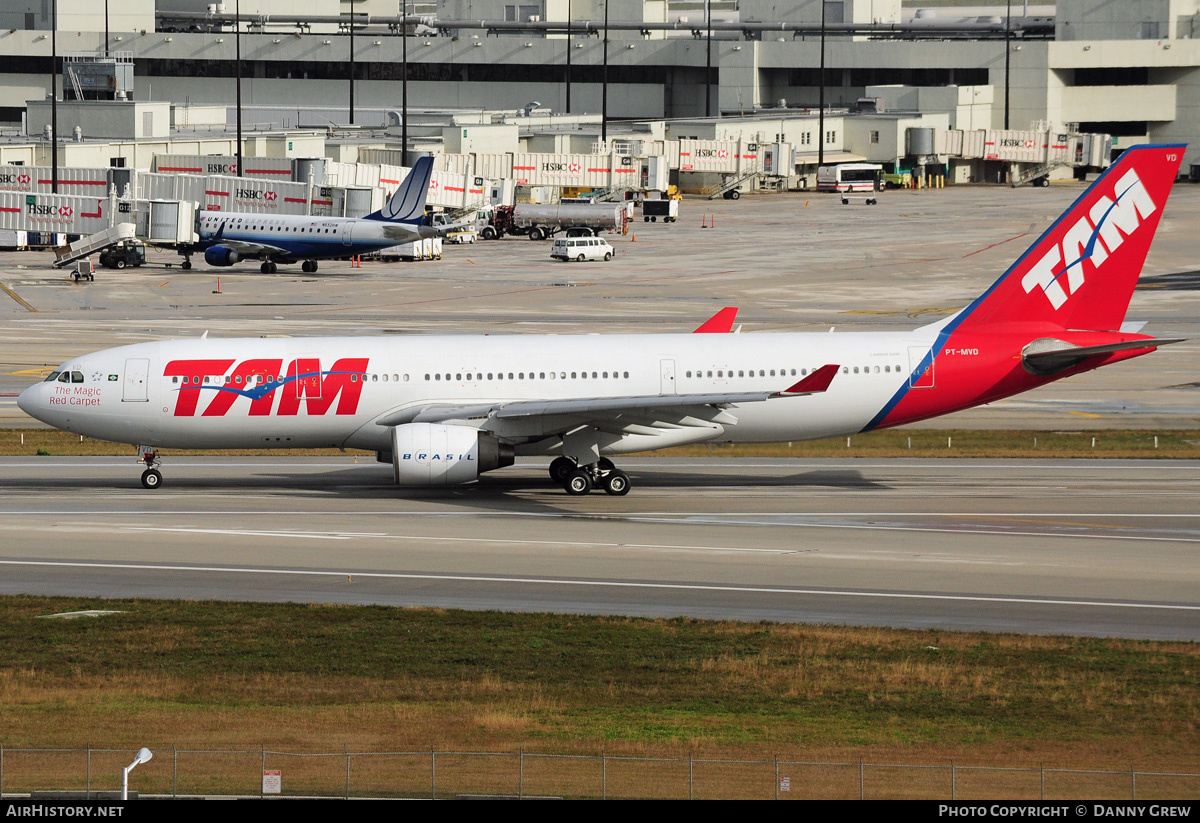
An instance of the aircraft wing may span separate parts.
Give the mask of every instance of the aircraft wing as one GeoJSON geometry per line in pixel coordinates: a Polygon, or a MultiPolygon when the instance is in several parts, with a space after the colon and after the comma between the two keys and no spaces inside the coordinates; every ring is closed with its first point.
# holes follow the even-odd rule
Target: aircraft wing
{"type": "Polygon", "coordinates": [[[237,253],[240,258],[283,256],[288,256],[292,254],[285,249],[273,245],[234,240],[222,237],[216,244],[227,247],[237,253]]]}
{"type": "Polygon", "coordinates": [[[434,227],[402,223],[383,222],[382,231],[387,240],[393,240],[397,243],[411,242],[423,238],[438,236],[440,230],[434,227]]]}
{"type": "Polygon", "coordinates": [[[830,364],[819,369],[788,388],[780,391],[739,392],[519,401],[503,403],[471,405],[432,405],[401,410],[378,419],[377,425],[391,426],[414,422],[439,423],[450,421],[469,422],[502,436],[537,437],[559,434],[586,424],[615,433],[655,434],[665,427],[676,427],[705,422],[733,424],[737,419],[725,410],[740,404],[762,402],[783,397],[796,397],[825,392],[840,366],[830,364]]]}
{"type": "Polygon", "coordinates": [[[1022,360],[1025,366],[1030,372],[1040,375],[1051,375],[1070,369],[1091,357],[1126,350],[1149,349],[1185,341],[1185,338],[1148,338],[1087,346],[1079,346],[1051,338],[1042,338],[1028,345],[1022,353],[1022,360]]]}

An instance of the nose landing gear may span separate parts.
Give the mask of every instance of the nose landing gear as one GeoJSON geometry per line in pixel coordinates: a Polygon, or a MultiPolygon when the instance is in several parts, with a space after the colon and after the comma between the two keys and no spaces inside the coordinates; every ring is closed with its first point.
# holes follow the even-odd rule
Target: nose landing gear
{"type": "Polygon", "coordinates": [[[160,463],[157,452],[153,446],[139,446],[139,462],[147,467],[141,476],[141,482],[144,488],[152,490],[159,488],[162,482],[162,474],[157,468],[160,463]]]}

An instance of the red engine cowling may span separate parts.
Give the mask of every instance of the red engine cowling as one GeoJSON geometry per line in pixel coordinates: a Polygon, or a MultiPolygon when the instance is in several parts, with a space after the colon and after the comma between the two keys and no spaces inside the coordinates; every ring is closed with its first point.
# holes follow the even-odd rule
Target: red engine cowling
{"type": "Polygon", "coordinates": [[[397,426],[392,429],[392,453],[395,481],[402,486],[437,486],[462,484],[476,480],[481,473],[514,464],[514,450],[511,445],[505,444],[492,435],[469,426],[411,423],[397,426]]]}

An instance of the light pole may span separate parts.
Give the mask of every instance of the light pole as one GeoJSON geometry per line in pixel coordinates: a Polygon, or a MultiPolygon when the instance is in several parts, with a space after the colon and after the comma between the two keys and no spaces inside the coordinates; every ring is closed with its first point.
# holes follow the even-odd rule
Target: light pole
{"type": "Polygon", "coordinates": [[[705,82],[706,96],[705,117],[711,116],[711,38],[712,34],[711,23],[711,0],[706,0],[705,5],[705,11],[707,31],[706,40],[706,69],[705,82]]]}
{"type": "Polygon", "coordinates": [[[51,82],[52,112],[51,135],[52,174],[51,178],[52,188],[52,193],[57,194],[58,190],[57,126],[57,92],[58,82],[57,45],[57,0],[54,0],[52,7],[52,47],[51,82]]]}
{"type": "Polygon", "coordinates": [[[130,765],[122,769],[122,780],[121,799],[125,802],[128,798],[128,780],[129,774],[135,767],[152,759],[153,755],[151,751],[147,748],[143,747],[138,752],[130,765]]]}
{"type": "Polygon", "coordinates": [[[350,44],[350,72],[349,107],[349,122],[352,126],[355,121],[355,47],[354,31],[355,11],[355,0],[351,0],[351,9],[349,26],[350,44]]]}
{"type": "Polygon", "coordinates": [[[243,176],[242,135],[242,108],[241,75],[242,70],[240,44],[240,0],[237,0],[235,7],[236,21],[235,19],[236,29],[235,37],[236,47],[236,55],[235,59],[236,67],[236,159],[237,176],[243,176]]]}
{"type": "Polygon", "coordinates": [[[1010,23],[1011,17],[1011,0],[1006,0],[1005,35],[1005,93],[1004,116],[1004,129],[1008,130],[1010,125],[1009,121],[1010,111],[1009,105],[1010,101],[1009,88],[1010,90],[1010,58],[1011,48],[1010,43],[1011,27],[1010,23]]]}
{"type": "Polygon", "coordinates": [[[607,75],[608,63],[608,8],[610,0],[605,0],[604,18],[602,88],[602,141],[607,147],[607,105],[608,79],[607,75]]]}
{"type": "Polygon", "coordinates": [[[566,46],[567,55],[566,64],[565,95],[565,109],[566,113],[571,113],[571,67],[572,59],[571,28],[572,0],[568,0],[568,14],[567,23],[566,46]]]}
{"type": "Polygon", "coordinates": [[[824,164],[824,145],[825,83],[826,79],[825,70],[826,2],[822,0],[821,13],[820,43],[819,112],[818,155],[818,167],[824,164]]]}
{"type": "Polygon", "coordinates": [[[407,46],[408,34],[407,27],[408,5],[405,1],[401,24],[402,28],[402,166],[407,164],[408,139],[407,118],[407,97],[408,75],[407,46]]]}

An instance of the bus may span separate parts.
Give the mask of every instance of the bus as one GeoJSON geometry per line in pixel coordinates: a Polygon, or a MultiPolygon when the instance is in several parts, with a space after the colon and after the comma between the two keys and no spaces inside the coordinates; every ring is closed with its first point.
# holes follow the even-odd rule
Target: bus
{"type": "Polygon", "coordinates": [[[830,166],[819,166],[817,177],[817,190],[842,192],[859,191],[874,191],[877,178],[883,173],[881,164],[865,163],[843,163],[830,166]]]}

